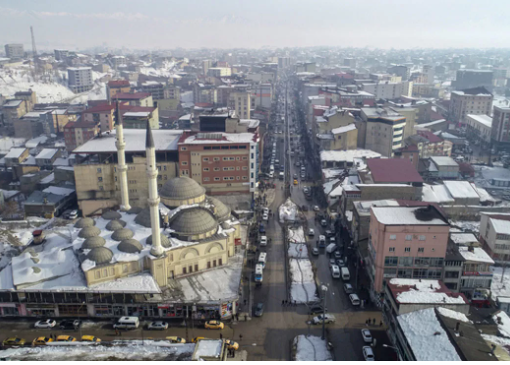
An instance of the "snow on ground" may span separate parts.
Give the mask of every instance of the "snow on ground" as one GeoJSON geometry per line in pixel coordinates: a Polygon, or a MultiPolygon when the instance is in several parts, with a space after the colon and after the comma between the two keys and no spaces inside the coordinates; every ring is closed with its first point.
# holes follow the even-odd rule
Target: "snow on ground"
{"type": "Polygon", "coordinates": [[[475,182],[476,186],[487,189],[507,189],[509,188],[495,186],[490,184],[490,179],[499,179],[510,180],[510,170],[502,167],[477,166],[475,164],[475,182]]]}
{"type": "Polygon", "coordinates": [[[449,339],[447,334],[443,328],[436,315],[434,308],[421,310],[401,315],[397,317],[398,321],[415,356],[417,361],[462,361],[449,339]]]}
{"type": "Polygon", "coordinates": [[[288,237],[290,242],[301,243],[306,243],[306,239],[304,231],[302,226],[297,227],[299,228],[289,228],[288,231],[288,237]]]}
{"type": "Polygon", "coordinates": [[[472,323],[466,316],[465,314],[456,311],[441,307],[437,308],[440,314],[446,317],[452,318],[462,322],[468,323],[472,323]]]}
{"type": "Polygon", "coordinates": [[[453,226],[459,227],[462,231],[467,232],[479,232],[480,228],[480,221],[455,221],[451,220],[450,223],[453,226]]]}
{"type": "Polygon", "coordinates": [[[318,300],[316,293],[316,286],[311,262],[307,259],[290,259],[289,262],[290,272],[292,281],[291,286],[291,298],[299,303],[304,303],[318,300]]]}
{"type": "Polygon", "coordinates": [[[480,335],[482,336],[484,340],[488,341],[500,346],[508,353],[510,354],[510,339],[504,338],[505,337],[500,337],[493,335],[482,334],[480,335]]]}
{"type": "Polygon", "coordinates": [[[280,223],[285,223],[286,221],[290,222],[294,222],[297,218],[298,207],[297,206],[289,197],[279,208],[279,215],[280,223]]]}
{"type": "Polygon", "coordinates": [[[171,344],[165,341],[155,341],[147,340],[145,341],[125,341],[123,345],[120,340],[113,346],[78,345],[50,346],[29,347],[16,349],[11,349],[0,351],[0,357],[7,357],[13,360],[30,360],[35,361],[39,360],[50,361],[113,361],[117,360],[132,361],[136,361],[145,360],[150,361],[173,360],[182,360],[187,361],[191,360],[191,356],[196,344],[171,344]]]}
{"type": "Polygon", "coordinates": [[[501,279],[503,272],[503,267],[496,267],[492,266],[491,269],[493,276],[491,284],[491,296],[494,301],[499,297],[510,297],[510,268],[506,268],[503,280],[501,283],[501,279]]]}
{"type": "Polygon", "coordinates": [[[291,258],[303,259],[308,258],[308,249],[306,244],[302,243],[297,243],[299,244],[293,243],[289,243],[288,256],[291,258]]]}
{"type": "Polygon", "coordinates": [[[510,338],[510,318],[504,311],[500,311],[499,313],[494,315],[493,318],[494,322],[497,324],[500,334],[505,337],[510,338]]]}
{"type": "Polygon", "coordinates": [[[327,348],[327,341],[320,338],[321,337],[315,336],[300,335],[294,338],[294,344],[296,353],[295,356],[295,361],[331,361],[333,360],[330,352],[327,348]]]}

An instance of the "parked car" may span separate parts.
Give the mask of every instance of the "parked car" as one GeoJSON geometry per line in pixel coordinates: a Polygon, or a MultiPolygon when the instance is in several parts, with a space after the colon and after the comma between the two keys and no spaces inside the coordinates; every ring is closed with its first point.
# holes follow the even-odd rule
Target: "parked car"
{"type": "Polygon", "coordinates": [[[221,322],[217,320],[210,320],[205,323],[205,328],[208,329],[220,329],[220,330],[224,328],[224,324],[221,322]]]}
{"type": "Polygon", "coordinates": [[[96,337],[97,336],[88,335],[84,335],[81,337],[81,341],[84,342],[101,342],[101,339],[96,337]]]}
{"type": "Polygon", "coordinates": [[[354,294],[350,294],[349,297],[350,300],[352,305],[357,306],[361,305],[360,304],[360,300],[358,296],[359,295],[352,293],[354,294]]]}
{"type": "Polygon", "coordinates": [[[78,329],[81,325],[81,321],[79,320],[64,320],[60,322],[59,327],[60,329],[65,330],[74,330],[78,329]]]}
{"type": "Polygon", "coordinates": [[[315,232],[313,228],[310,228],[308,232],[308,236],[314,236],[315,234],[315,232]]]}
{"type": "MultiPolygon", "coordinates": [[[[334,258],[338,260],[342,258],[342,254],[339,250],[335,250],[337,251],[334,251],[333,256],[334,254],[334,258]]],[[[343,266],[342,264],[341,266],[343,266]]]]}
{"type": "Polygon", "coordinates": [[[312,319],[313,324],[322,324],[323,320],[325,324],[333,323],[335,322],[335,318],[333,315],[329,314],[322,315],[322,314],[317,316],[312,319]]]}
{"type": "Polygon", "coordinates": [[[264,311],[264,304],[262,303],[258,303],[256,306],[254,313],[254,316],[257,317],[261,317],[263,315],[264,311]]]}
{"type": "Polygon", "coordinates": [[[267,236],[260,236],[260,246],[267,246],[267,236]]]}
{"type": "Polygon", "coordinates": [[[168,328],[168,324],[167,322],[159,321],[154,321],[149,324],[147,328],[150,330],[167,330],[168,328]]]}
{"type": "Polygon", "coordinates": [[[207,339],[208,338],[204,337],[199,336],[197,337],[192,338],[191,343],[196,343],[200,341],[201,340],[207,339]]]}
{"type": "Polygon", "coordinates": [[[327,225],[327,221],[324,219],[322,219],[320,223],[322,227],[326,227],[327,225]]]}
{"type": "Polygon", "coordinates": [[[172,343],[186,343],[186,340],[183,338],[176,336],[169,336],[165,338],[170,341],[172,343]]]}
{"type": "Polygon", "coordinates": [[[268,221],[269,219],[269,215],[266,213],[264,213],[262,218],[264,221],[268,221]]]}
{"type": "Polygon", "coordinates": [[[363,338],[363,340],[367,343],[372,343],[373,339],[372,335],[371,334],[370,330],[366,329],[361,329],[361,334],[363,338]]]}
{"type": "Polygon", "coordinates": [[[265,224],[260,224],[259,228],[259,232],[262,233],[266,233],[266,229],[264,225],[265,224]]]}
{"type": "Polygon", "coordinates": [[[363,356],[366,362],[367,361],[375,361],[375,357],[372,348],[369,346],[364,346],[362,349],[363,356]]]}
{"type": "Polygon", "coordinates": [[[329,259],[329,268],[331,269],[332,266],[336,265],[336,260],[334,258],[330,258],[332,259],[329,259]]]}
{"type": "Polygon", "coordinates": [[[227,339],[226,341],[225,339],[225,344],[226,344],[228,349],[231,350],[238,350],[239,348],[239,344],[236,342],[232,340],[227,339]]]}
{"type": "Polygon", "coordinates": [[[76,340],[76,338],[72,336],[66,335],[59,335],[57,338],[56,342],[75,342],[76,340]]]}
{"type": "Polygon", "coordinates": [[[45,345],[50,342],[53,342],[53,339],[49,337],[46,337],[42,336],[34,339],[32,343],[33,346],[45,345]]]}
{"type": "Polygon", "coordinates": [[[13,337],[5,339],[2,344],[4,348],[9,347],[13,347],[24,346],[26,342],[26,340],[22,338],[14,337],[13,337]]]}
{"type": "Polygon", "coordinates": [[[313,208],[314,211],[319,212],[320,210],[319,206],[315,205],[313,208]]]}
{"type": "Polygon", "coordinates": [[[334,232],[330,230],[326,230],[325,232],[325,236],[329,238],[333,236],[334,236],[334,232]]]}
{"type": "Polygon", "coordinates": [[[344,261],[341,259],[336,259],[336,262],[339,267],[344,267],[345,265],[344,261]]]}
{"type": "Polygon", "coordinates": [[[45,320],[40,320],[35,323],[34,326],[36,328],[51,328],[55,327],[56,323],[56,321],[51,319],[43,319],[45,320]]]}
{"type": "Polygon", "coordinates": [[[344,291],[346,294],[350,294],[354,293],[354,289],[352,285],[350,283],[346,283],[343,285],[344,291]]]}
{"type": "Polygon", "coordinates": [[[317,256],[319,255],[319,249],[316,247],[315,246],[312,250],[312,255],[317,256]]]}
{"type": "Polygon", "coordinates": [[[312,315],[318,315],[323,314],[324,310],[324,308],[321,304],[317,304],[312,306],[311,305],[309,312],[312,315]]]}

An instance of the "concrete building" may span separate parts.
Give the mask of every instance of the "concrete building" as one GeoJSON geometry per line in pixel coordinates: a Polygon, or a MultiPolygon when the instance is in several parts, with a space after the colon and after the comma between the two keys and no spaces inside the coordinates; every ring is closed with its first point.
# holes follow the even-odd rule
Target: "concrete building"
{"type": "Polygon", "coordinates": [[[23,44],[6,44],[5,47],[5,51],[7,58],[14,59],[19,59],[24,58],[24,48],[23,44]]]}
{"type": "Polygon", "coordinates": [[[89,140],[97,136],[100,132],[100,128],[99,123],[96,122],[81,121],[77,122],[71,122],[67,124],[64,128],[64,136],[66,148],[67,152],[72,152],[76,148],[82,145],[89,140]]]}
{"type": "Polygon", "coordinates": [[[119,93],[123,93],[122,94],[131,92],[131,86],[129,81],[127,80],[112,80],[107,82],[106,88],[106,92],[108,101],[111,102],[113,96],[119,93]]]}
{"type": "Polygon", "coordinates": [[[388,68],[387,72],[394,75],[399,76],[401,77],[403,81],[405,81],[409,80],[410,76],[410,68],[404,65],[396,65],[389,68],[388,68]]]}
{"type": "Polygon", "coordinates": [[[231,68],[229,67],[209,67],[207,71],[207,75],[213,77],[218,77],[231,76],[231,68]]]}
{"type": "Polygon", "coordinates": [[[468,114],[466,119],[467,131],[467,137],[479,142],[485,147],[489,147],[491,143],[492,127],[492,117],[485,115],[476,115],[468,114]]]}
{"type": "Polygon", "coordinates": [[[492,259],[499,263],[510,261],[510,213],[497,213],[481,212],[480,229],[480,240],[483,246],[483,247],[492,259]]]}
{"type": "Polygon", "coordinates": [[[493,95],[484,87],[475,87],[477,88],[467,89],[460,91],[452,91],[449,109],[450,120],[455,122],[466,123],[467,121],[467,115],[471,114],[480,115],[491,115],[492,109],[493,95]]]}
{"type": "Polygon", "coordinates": [[[76,195],[74,189],[52,186],[51,186],[41,191],[37,190],[32,192],[24,203],[24,211],[27,216],[36,216],[48,218],[51,218],[55,216],[60,216],[65,210],[74,206],[76,202],[76,195]]]}
{"type": "Polygon", "coordinates": [[[2,109],[5,123],[8,125],[13,125],[14,121],[19,119],[27,113],[33,110],[33,108],[29,102],[25,100],[17,99],[8,100],[3,104],[2,109]]]}
{"type": "Polygon", "coordinates": [[[453,146],[453,142],[445,140],[433,133],[429,131],[422,130],[418,130],[417,134],[413,135],[406,139],[405,144],[408,145],[414,145],[418,148],[420,158],[428,158],[432,156],[451,156],[453,146]]]}
{"type": "Polygon", "coordinates": [[[258,134],[250,133],[203,133],[185,132],[178,142],[179,154],[179,176],[188,176],[205,187],[206,191],[212,195],[221,195],[235,193],[249,193],[255,191],[258,175],[259,147],[259,139],[258,134]]]}
{"type": "Polygon", "coordinates": [[[382,81],[375,83],[364,83],[361,85],[363,91],[373,94],[376,100],[382,99],[387,100],[393,100],[398,99],[402,96],[406,96],[411,97],[413,90],[413,83],[409,81],[399,82],[382,81]]]}
{"type": "Polygon", "coordinates": [[[71,67],[67,69],[68,73],[68,85],[71,90],[76,93],[79,93],[91,90],[94,85],[92,77],[92,67],[71,67]]]}
{"type": "Polygon", "coordinates": [[[113,102],[119,101],[122,104],[133,106],[150,107],[154,107],[153,99],[151,94],[146,92],[135,92],[123,93],[119,92],[112,96],[111,98],[113,102]]]}
{"type": "Polygon", "coordinates": [[[492,93],[493,83],[493,70],[480,70],[464,69],[462,70],[457,70],[456,75],[456,80],[452,82],[452,86],[457,90],[462,90],[474,88],[483,87],[492,93]]]}
{"type": "Polygon", "coordinates": [[[127,129],[145,129],[147,122],[148,122],[152,129],[159,129],[159,117],[158,108],[150,107],[135,106],[130,108],[130,110],[121,110],[123,116],[124,122],[124,127],[127,129]]]}
{"type": "Polygon", "coordinates": [[[494,147],[499,150],[510,150],[510,107],[502,107],[494,106],[494,115],[492,120],[491,131],[491,139],[494,147]]]}
{"type": "Polygon", "coordinates": [[[368,246],[368,257],[365,258],[367,270],[371,283],[371,289],[379,293],[383,291],[384,285],[390,278],[398,277],[420,279],[440,279],[442,276],[444,260],[448,241],[449,226],[448,221],[440,211],[432,205],[421,207],[372,207],[370,223],[368,246]]]}
{"type": "Polygon", "coordinates": [[[387,199],[387,200],[359,201],[353,201],[353,214],[351,227],[351,231],[353,234],[353,242],[358,245],[358,242],[367,240],[369,236],[369,231],[371,211],[371,206],[399,206],[400,204],[394,199],[387,199]]]}
{"type": "Polygon", "coordinates": [[[151,94],[153,100],[158,100],[165,99],[165,86],[163,83],[155,81],[146,81],[142,83],[141,82],[140,87],[142,92],[151,94]]]}
{"type": "Polygon", "coordinates": [[[404,130],[412,127],[407,125],[406,118],[400,114],[393,111],[387,108],[361,108],[361,116],[366,125],[366,134],[364,148],[380,153],[384,156],[389,157],[393,157],[393,151],[402,147],[404,140],[404,130]]]}
{"type": "Polygon", "coordinates": [[[61,151],[57,149],[51,148],[43,148],[35,157],[36,164],[41,167],[46,167],[51,169],[52,166],[56,159],[61,156],[61,151]]]}
{"type": "Polygon", "coordinates": [[[237,117],[244,119],[251,119],[251,94],[247,92],[231,92],[229,100],[229,108],[235,111],[237,117]]]}
{"type": "Polygon", "coordinates": [[[460,177],[459,172],[459,164],[452,158],[448,156],[430,156],[430,163],[429,172],[431,172],[430,176],[432,176],[441,179],[451,179],[455,180],[460,177]]]}
{"type": "Polygon", "coordinates": [[[287,68],[291,66],[291,58],[289,57],[278,57],[278,68],[281,69],[287,68]]]}
{"type": "Polygon", "coordinates": [[[63,61],[66,60],[67,57],[69,52],[68,50],[60,49],[56,49],[55,48],[54,53],[55,60],[59,61],[63,61]]]}

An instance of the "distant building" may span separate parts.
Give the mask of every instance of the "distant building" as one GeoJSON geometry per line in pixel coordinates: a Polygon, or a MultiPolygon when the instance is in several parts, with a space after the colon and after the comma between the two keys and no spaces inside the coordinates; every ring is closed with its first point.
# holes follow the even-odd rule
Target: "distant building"
{"type": "Polygon", "coordinates": [[[485,115],[478,115],[468,114],[466,119],[467,131],[467,136],[471,138],[476,141],[480,142],[483,147],[487,147],[491,145],[492,123],[492,117],[485,115]]]}
{"type": "Polygon", "coordinates": [[[108,101],[111,101],[112,97],[117,94],[120,93],[127,93],[131,92],[131,88],[130,83],[128,80],[112,80],[108,82],[106,86],[106,90],[108,101]]]}
{"type": "Polygon", "coordinates": [[[459,178],[459,166],[457,162],[452,158],[448,156],[430,156],[430,166],[429,170],[430,174],[429,176],[441,179],[453,179],[455,180],[459,178]]]}
{"type": "Polygon", "coordinates": [[[165,99],[165,86],[163,83],[155,81],[146,81],[141,84],[141,88],[142,92],[151,94],[153,100],[156,100],[165,99]]]}
{"type": "MultiPolygon", "coordinates": [[[[404,129],[408,128],[406,118],[400,114],[393,111],[388,108],[361,108],[361,116],[366,124],[366,134],[364,148],[380,153],[384,156],[389,157],[393,157],[393,151],[402,147],[404,139],[404,129]]],[[[409,126],[411,129],[413,126],[409,126]]]]}
{"type": "Polygon", "coordinates": [[[443,139],[435,134],[429,131],[423,130],[418,130],[417,134],[410,136],[405,142],[409,145],[416,145],[418,149],[420,158],[427,158],[433,156],[451,156],[453,144],[451,141],[447,141],[443,139]]]}
{"type": "Polygon", "coordinates": [[[452,91],[449,109],[450,120],[457,122],[466,123],[467,117],[468,114],[483,115],[490,115],[492,110],[493,94],[484,87],[477,87],[470,89],[465,89],[461,91],[452,91]]]}
{"type": "Polygon", "coordinates": [[[481,212],[480,231],[480,239],[483,245],[483,247],[487,252],[491,258],[500,263],[510,261],[510,213],[497,213],[481,212]]]}
{"type": "Polygon", "coordinates": [[[39,154],[35,156],[36,164],[41,167],[47,167],[52,168],[52,166],[54,162],[61,154],[60,150],[56,149],[48,148],[44,148],[39,154]]]}
{"type": "Polygon", "coordinates": [[[405,81],[409,80],[410,76],[410,68],[404,65],[396,65],[391,67],[386,71],[390,74],[393,74],[399,76],[405,81]]]}
{"type": "Polygon", "coordinates": [[[131,92],[127,93],[118,93],[114,94],[111,98],[113,102],[118,101],[133,106],[152,107],[154,106],[153,99],[151,94],[147,92],[131,92]]]}
{"type": "Polygon", "coordinates": [[[210,67],[212,68],[208,68],[207,73],[208,76],[216,77],[231,76],[231,68],[229,67],[210,67]]]}
{"type": "Polygon", "coordinates": [[[55,49],[54,52],[54,56],[57,61],[64,61],[67,57],[69,52],[68,50],[60,49],[55,49]]]}
{"type": "Polygon", "coordinates": [[[68,73],[68,84],[70,89],[75,93],[79,93],[91,90],[93,87],[92,71],[91,67],[71,67],[67,69],[68,73]]]}
{"type": "Polygon", "coordinates": [[[491,138],[495,148],[499,150],[510,150],[510,107],[502,107],[494,106],[494,115],[492,120],[491,131],[491,138]]]}
{"type": "Polygon", "coordinates": [[[456,76],[456,80],[452,82],[452,86],[457,90],[462,90],[474,88],[482,87],[486,88],[491,93],[493,86],[493,71],[489,70],[475,70],[465,69],[463,70],[457,70],[456,76]]]}
{"type": "Polygon", "coordinates": [[[5,47],[5,51],[7,58],[14,59],[20,59],[24,57],[24,48],[23,44],[6,44],[5,47]]]}
{"type": "Polygon", "coordinates": [[[66,149],[68,152],[72,152],[76,148],[80,146],[100,133],[100,127],[98,122],[80,121],[78,122],[72,122],[67,124],[64,128],[64,134],[66,149]]]}
{"type": "Polygon", "coordinates": [[[231,109],[235,110],[236,114],[239,118],[246,119],[251,119],[251,97],[250,93],[246,92],[234,92],[230,94],[229,105],[231,109]]]}

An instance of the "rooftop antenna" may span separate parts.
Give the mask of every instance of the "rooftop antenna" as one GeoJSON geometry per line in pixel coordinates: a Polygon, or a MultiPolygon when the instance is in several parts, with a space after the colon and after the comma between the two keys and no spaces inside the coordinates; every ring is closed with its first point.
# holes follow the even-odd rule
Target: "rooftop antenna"
{"type": "Polygon", "coordinates": [[[34,80],[35,82],[38,75],[38,60],[36,46],[33,28],[34,27],[30,26],[31,38],[32,43],[33,63],[34,64],[33,75],[34,80]]]}

